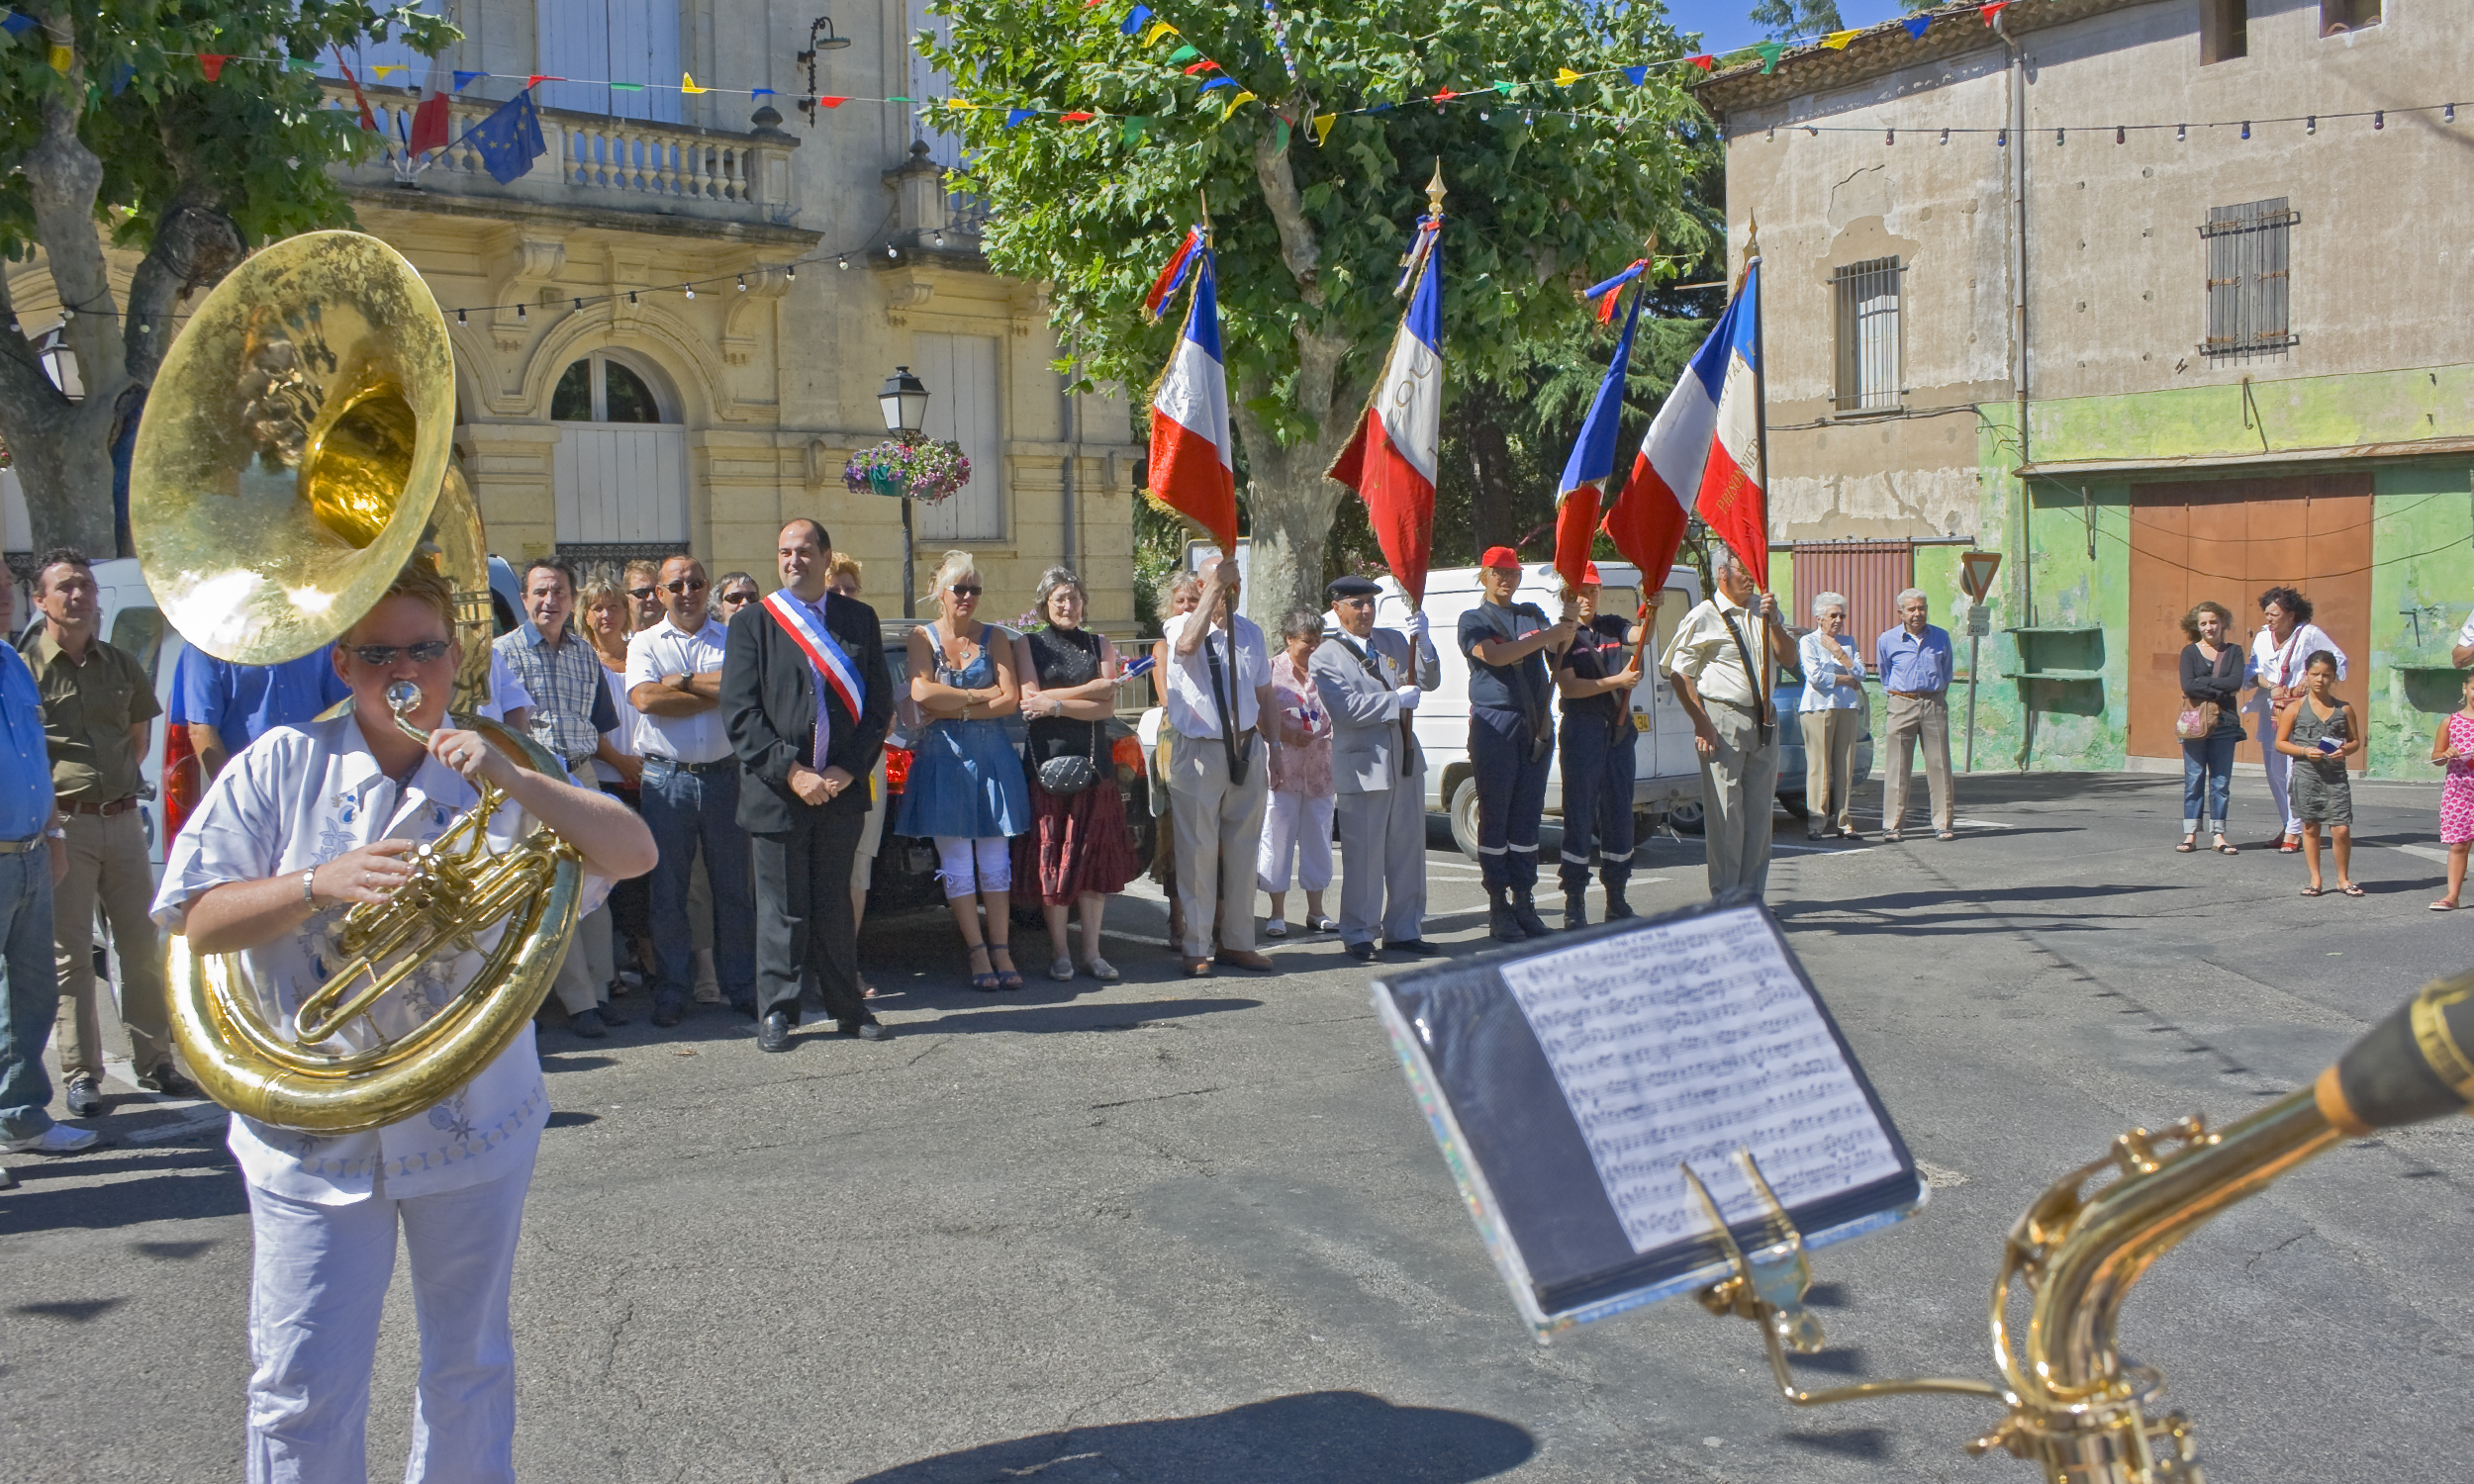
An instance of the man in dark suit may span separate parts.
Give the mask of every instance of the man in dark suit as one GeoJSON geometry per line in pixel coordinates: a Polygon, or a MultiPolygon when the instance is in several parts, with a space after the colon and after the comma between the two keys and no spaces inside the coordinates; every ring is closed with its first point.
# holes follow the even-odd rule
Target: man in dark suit
{"type": "Polygon", "coordinates": [[[890,725],[894,688],[883,654],[881,626],[873,608],[827,589],[832,553],[829,535],[817,521],[802,517],[783,526],[776,551],[783,590],[764,602],[745,604],[729,623],[719,704],[744,776],[736,818],[752,837],[757,900],[759,1045],[767,1052],[787,1051],[798,1016],[804,969],[812,971],[840,1033],[874,1041],[890,1035],[866,1009],[858,980],[849,879],[869,808],[869,779],[890,725]]]}

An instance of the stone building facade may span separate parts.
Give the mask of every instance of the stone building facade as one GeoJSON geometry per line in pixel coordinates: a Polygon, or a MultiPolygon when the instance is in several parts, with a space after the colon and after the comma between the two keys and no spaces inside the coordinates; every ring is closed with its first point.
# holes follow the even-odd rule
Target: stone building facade
{"type": "Polygon", "coordinates": [[[2225,603],[2247,632],[2268,583],[2300,586],[2352,661],[2344,694],[2368,706],[2371,773],[2426,779],[2428,738],[2459,693],[2448,649],[2474,599],[2474,280],[2464,260],[2474,224],[2474,104],[2464,98],[2474,34],[2449,0],[2016,0],[1988,27],[1972,5],[1935,12],[1919,36],[1894,21],[1847,45],[1718,73],[1697,91],[1726,134],[1728,221],[1740,251],[1756,220],[1763,264],[1773,533],[1806,575],[1881,565],[1934,594],[1938,620],[1965,633],[1957,555],[1969,544],[2003,552],[1977,674],[1979,767],[2177,769],[2179,617],[2202,598],[2225,603]]]}
{"type": "MultiPolygon", "coordinates": [[[[1138,456],[1120,399],[1068,395],[1041,291],[991,273],[978,249],[985,205],[948,188],[942,169],[960,162],[953,139],[923,130],[912,106],[858,103],[805,110],[811,51],[816,92],[835,97],[933,96],[943,91],[908,41],[927,23],[917,0],[879,0],[827,22],[743,0],[428,0],[465,38],[433,63],[374,46],[351,59],[383,133],[401,141],[419,97],[408,84],[480,71],[452,100],[454,146],[419,165],[394,143],[343,177],[360,225],[408,255],[445,310],[458,363],[458,448],[497,553],[516,561],[556,548],[597,562],[681,548],[773,585],[772,540],[782,520],[811,513],[865,563],[868,598],[889,617],[901,607],[899,504],[844,490],[848,454],[885,436],[876,394],[899,365],[929,387],[928,433],[961,440],[975,467],[971,486],[944,506],[915,508],[918,580],[923,586],[947,546],[979,554],[995,617],[1025,609],[1040,570],[1066,561],[1087,578],[1095,625],[1126,635],[1133,626],[1131,511],[1138,456]],[[547,151],[524,176],[500,185],[461,137],[536,73],[560,76],[535,90],[547,151]],[[668,90],[586,85],[612,81],[669,84],[668,90]],[[684,94],[683,75],[716,90],[684,94]]],[[[38,336],[58,311],[40,262],[9,267],[22,325],[38,336]]],[[[330,97],[353,106],[338,76],[330,97]]]]}

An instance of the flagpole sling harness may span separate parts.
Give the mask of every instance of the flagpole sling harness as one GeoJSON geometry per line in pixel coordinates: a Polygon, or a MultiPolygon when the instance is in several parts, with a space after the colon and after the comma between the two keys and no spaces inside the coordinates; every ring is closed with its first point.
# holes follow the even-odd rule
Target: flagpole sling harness
{"type": "MultiPolygon", "coordinates": [[[[1234,726],[1230,691],[1217,655],[1211,644],[1211,635],[1207,626],[1201,642],[1210,677],[1213,698],[1220,725],[1221,736],[1226,754],[1230,786],[1243,787],[1251,749],[1251,733],[1242,746],[1234,726]]],[[[1228,634],[1232,669],[1234,666],[1235,616],[1232,612],[1228,634]]]]}
{"type": "MultiPolygon", "coordinates": [[[[1757,733],[1760,745],[1766,747],[1772,739],[1773,720],[1762,674],[1755,665],[1746,638],[1734,618],[1720,605],[1717,611],[1728,630],[1745,668],[1748,683],[1754,691],[1757,698],[1754,708],[1757,721],[1757,733]]],[[[1764,628],[1764,641],[1768,637],[1764,628]]]]}
{"type": "MultiPolygon", "coordinates": [[[[1392,689],[1380,670],[1371,645],[1362,649],[1343,631],[1337,635],[1340,641],[1358,661],[1367,674],[1387,689],[1392,689]]],[[[1403,778],[1411,773],[1414,760],[1413,712],[1404,708],[1397,719],[1403,746],[1399,769],[1403,778]]]]}

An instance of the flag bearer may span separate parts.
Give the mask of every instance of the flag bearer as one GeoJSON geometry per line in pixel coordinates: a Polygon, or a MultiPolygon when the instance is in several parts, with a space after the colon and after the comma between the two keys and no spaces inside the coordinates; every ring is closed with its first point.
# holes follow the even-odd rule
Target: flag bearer
{"type": "Polygon", "coordinates": [[[1493,936],[1508,943],[1547,935],[1550,930],[1536,910],[1533,898],[1546,779],[1554,745],[1547,654],[1560,655],[1573,640],[1575,625],[1569,620],[1551,624],[1537,604],[1512,603],[1523,577],[1518,555],[1510,547],[1490,547],[1480,560],[1483,601],[1461,616],[1457,638],[1471,665],[1469,692],[1472,713],[1469,749],[1476,788],[1480,864],[1493,936]]]}
{"type": "Polygon", "coordinates": [[[1587,925],[1583,897],[1594,840],[1606,898],[1606,921],[1636,916],[1625,899],[1634,849],[1635,731],[1630,717],[1629,695],[1642,679],[1637,649],[1644,630],[1616,615],[1599,614],[1600,573],[1592,562],[1571,594],[1578,625],[1572,644],[1556,661],[1553,678],[1561,698],[1560,754],[1564,828],[1560,868],[1568,929],[1587,925]]]}

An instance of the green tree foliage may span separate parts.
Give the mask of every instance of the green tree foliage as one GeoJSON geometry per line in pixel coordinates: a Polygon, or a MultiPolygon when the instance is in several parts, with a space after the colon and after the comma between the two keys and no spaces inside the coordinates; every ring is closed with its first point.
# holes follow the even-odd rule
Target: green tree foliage
{"type": "MultiPolygon", "coordinates": [[[[25,486],[37,548],[65,542],[99,555],[115,552],[110,450],[116,427],[134,416],[174,331],[179,301],[216,283],[254,244],[309,229],[350,224],[351,211],[327,166],[360,157],[370,141],[352,111],[327,108],[313,69],[332,48],[396,36],[431,55],[458,36],[444,21],[358,0],[12,0],[39,24],[0,44],[0,253],[17,262],[41,255],[69,311],[62,339],[75,356],[85,395],[72,403],[48,380],[24,336],[0,327],[0,426],[25,486]],[[123,303],[107,270],[104,242],[143,254],[123,303]],[[211,82],[198,52],[229,56],[211,82]]],[[[0,282],[0,326],[15,327],[15,310],[0,282]]]]}
{"type": "Polygon", "coordinates": [[[1143,397],[1173,346],[1175,315],[1147,327],[1138,314],[1143,292],[1206,197],[1213,217],[1233,419],[1244,458],[1256,616],[1321,601],[1326,539],[1344,492],[1321,477],[1361,413],[1402,310],[1388,291],[1438,159],[1449,194],[1444,241],[1447,386],[1517,385],[1585,313],[1574,291],[1638,256],[1649,233],[1687,257],[1706,248],[1709,231],[1688,190],[1715,144],[1676,68],[1653,68],[1639,86],[1613,70],[1561,89],[1539,79],[1656,61],[1684,51],[1657,8],[1580,0],[1330,0],[1308,6],[1156,6],[1181,35],[1147,46],[1119,32],[1122,2],[1093,8],[1050,0],[981,0],[951,6],[951,45],[919,40],[972,109],[936,109],[940,125],[959,120],[972,153],[971,181],[994,205],[985,250],[999,270],[1050,286],[1053,322],[1088,374],[1143,397]],[[1170,60],[1181,42],[1217,66],[1193,76],[1170,60]],[[1341,115],[1319,145],[1311,122],[1327,112],[1341,115]],[[1445,105],[1405,101],[1445,89],[1463,94],[1445,105]],[[1079,127],[1052,116],[1071,109],[1102,115],[1079,127]],[[1013,108],[1052,112],[1008,129],[1013,108]],[[1203,91],[1223,71],[1238,87],[1203,91]],[[1229,110],[1239,90],[1259,98],[1229,110]]]}
{"type": "MultiPolygon", "coordinates": [[[[1786,41],[1809,40],[1846,29],[1835,0],[1760,0],[1749,11],[1749,19],[1764,28],[1773,40],[1786,41]]],[[[1905,0],[1910,10],[1932,8],[1942,0],[1905,0]]]]}

